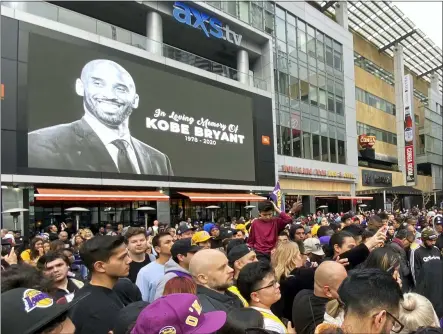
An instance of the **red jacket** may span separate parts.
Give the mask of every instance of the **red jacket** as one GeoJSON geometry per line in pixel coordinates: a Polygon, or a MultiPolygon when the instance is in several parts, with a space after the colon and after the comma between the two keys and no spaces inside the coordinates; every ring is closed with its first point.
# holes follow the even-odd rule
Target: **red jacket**
{"type": "Polygon", "coordinates": [[[252,223],[248,239],[248,246],[261,253],[270,254],[272,249],[274,248],[278,240],[278,234],[284,229],[286,225],[292,223],[292,218],[288,215],[283,212],[279,216],[268,220],[255,219],[252,223]]]}

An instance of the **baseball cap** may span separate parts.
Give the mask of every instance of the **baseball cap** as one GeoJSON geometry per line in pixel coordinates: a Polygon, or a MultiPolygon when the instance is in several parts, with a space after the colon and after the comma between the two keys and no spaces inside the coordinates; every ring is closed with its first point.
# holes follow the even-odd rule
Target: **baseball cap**
{"type": "Polygon", "coordinates": [[[180,225],[176,231],[177,235],[180,235],[189,231],[194,230],[186,224],[182,224],[184,225],[180,225]]]}
{"type": "Polygon", "coordinates": [[[434,225],[439,225],[443,224],[443,217],[439,215],[438,215],[434,217],[434,225]]]}
{"type": "Polygon", "coordinates": [[[305,240],[304,241],[305,251],[306,255],[308,253],[310,253],[321,256],[325,255],[320,243],[320,240],[316,238],[309,238],[305,240]]]}
{"type": "Polygon", "coordinates": [[[192,244],[195,245],[198,243],[205,242],[212,238],[211,237],[209,233],[205,231],[199,231],[194,234],[192,238],[192,244]]]}
{"type": "Polygon", "coordinates": [[[323,245],[329,245],[329,242],[331,238],[331,236],[323,236],[319,238],[320,244],[323,245]]]}
{"type": "Polygon", "coordinates": [[[171,254],[174,258],[175,257],[180,254],[186,256],[188,252],[189,253],[194,253],[200,250],[202,248],[201,247],[194,245],[193,246],[191,240],[192,239],[188,238],[187,239],[183,239],[175,241],[171,248],[171,254]]]}
{"type": "Polygon", "coordinates": [[[230,250],[227,257],[230,265],[244,256],[250,253],[252,251],[251,250],[246,244],[242,244],[234,247],[230,250]]]}
{"type": "Polygon", "coordinates": [[[33,289],[21,288],[17,288],[5,292],[1,294],[2,317],[1,330],[5,333],[18,333],[27,334],[35,333],[70,309],[81,300],[89,294],[68,303],[66,298],[62,298],[63,302],[59,304],[51,297],[46,293],[33,289]]]}
{"type": "Polygon", "coordinates": [[[426,240],[434,240],[438,238],[438,237],[436,233],[433,229],[430,228],[426,228],[421,231],[421,239],[426,240]]]}
{"type": "Polygon", "coordinates": [[[225,323],[227,317],[225,311],[216,311],[203,313],[201,304],[196,296],[192,294],[180,294],[172,294],[161,297],[145,308],[142,311],[138,317],[135,325],[130,334],[163,334],[178,333],[183,334],[206,333],[213,333],[219,330],[225,323]]]}
{"type": "Polygon", "coordinates": [[[246,233],[247,232],[245,224],[237,224],[235,228],[237,230],[238,230],[242,231],[246,233]]]}
{"type": "Polygon", "coordinates": [[[117,319],[115,326],[113,330],[113,334],[125,334],[128,332],[128,328],[135,323],[139,315],[144,308],[149,305],[149,302],[142,301],[138,301],[128,305],[119,311],[117,319]]]}

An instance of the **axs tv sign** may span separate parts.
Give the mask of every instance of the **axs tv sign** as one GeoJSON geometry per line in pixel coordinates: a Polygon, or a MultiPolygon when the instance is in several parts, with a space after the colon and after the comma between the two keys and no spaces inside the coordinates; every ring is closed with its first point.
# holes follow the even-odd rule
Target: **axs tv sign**
{"type": "Polygon", "coordinates": [[[223,25],[218,19],[200,11],[182,2],[174,2],[173,16],[178,22],[186,24],[194,28],[202,30],[207,37],[211,36],[220,39],[222,39],[239,46],[241,43],[242,35],[238,34],[231,30],[228,25],[223,25]]]}

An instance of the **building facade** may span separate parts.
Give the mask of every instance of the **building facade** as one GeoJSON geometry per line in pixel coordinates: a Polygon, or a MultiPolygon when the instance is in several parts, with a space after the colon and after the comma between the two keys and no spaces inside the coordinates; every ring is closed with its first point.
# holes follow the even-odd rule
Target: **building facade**
{"type": "MultiPolygon", "coordinates": [[[[387,56],[351,27],[354,21],[346,2],[326,4],[310,2],[231,1],[179,2],[94,2],[36,2],[2,2],[2,165],[2,209],[30,208],[19,216],[19,225],[30,220],[32,229],[79,215],[81,224],[132,223],[157,218],[166,223],[189,218],[200,220],[212,219],[212,215],[237,217],[249,214],[244,207],[265,199],[278,180],[288,202],[301,197],[306,212],[313,212],[321,205],[327,205],[330,211],[346,211],[365,201],[376,200],[385,186],[406,186],[405,147],[396,144],[405,135],[399,110],[404,108],[396,82],[404,73],[397,74],[402,58],[387,56]],[[81,213],[67,210],[81,206],[88,210],[81,213]],[[219,209],[206,209],[213,204],[219,209]]],[[[437,77],[431,83],[414,77],[413,113],[415,137],[416,188],[428,192],[441,190],[441,94],[437,77]]],[[[3,225],[12,229],[13,217],[3,215],[3,225]]]]}

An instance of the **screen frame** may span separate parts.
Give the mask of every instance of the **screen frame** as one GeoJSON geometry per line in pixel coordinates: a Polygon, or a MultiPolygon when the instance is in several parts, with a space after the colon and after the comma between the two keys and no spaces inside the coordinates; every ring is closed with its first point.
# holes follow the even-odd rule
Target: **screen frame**
{"type": "MultiPolygon", "coordinates": [[[[207,183],[264,186],[272,186],[275,182],[275,164],[272,116],[272,99],[268,97],[245,90],[205,77],[126,52],[76,37],[28,23],[11,19],[17,23],[17,32],[2,29],[2,39],[4,34],[15,34],[17,39],[17,76],[16,145],[17,151],[16,174],[44,176],[116,179],[181,182],[190,183],[207,183]],[[252,101],[252,122],[255,181],[234,180],[211,178],[205,178],[132,174],[126,174],[103,172],[73,171],[50,169],[29,168],[27,160],[28,107],[28,73],[27,69],[28,57],[28,45],[30,32],[88,48],[145,66],[151,67],[174,75],[178,75],[219,88],[251,97],[252,101]],[[262,144],[262,136],[267,136],[271,138],[271,144],[267,146],[262,144]]],[[[230,161],[227,155],[227,168],[235,168],[236,161],[230,161]]]]}

